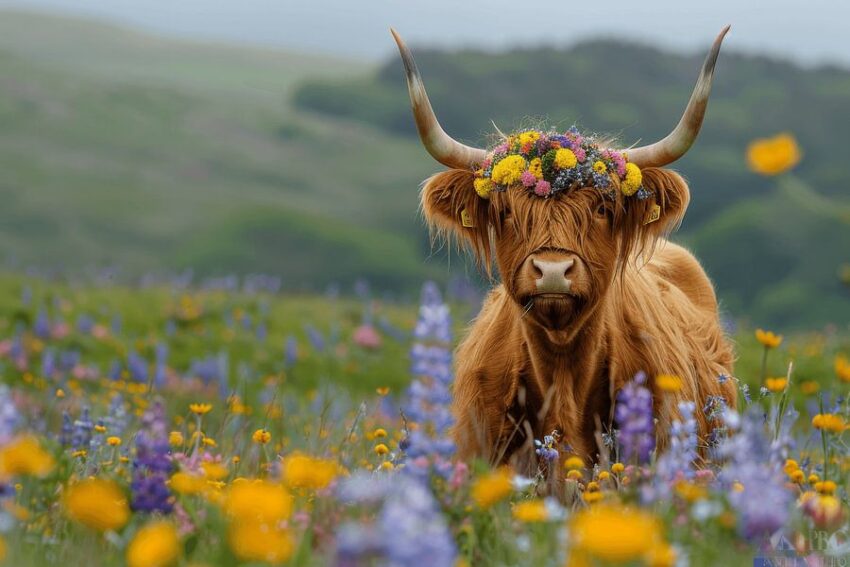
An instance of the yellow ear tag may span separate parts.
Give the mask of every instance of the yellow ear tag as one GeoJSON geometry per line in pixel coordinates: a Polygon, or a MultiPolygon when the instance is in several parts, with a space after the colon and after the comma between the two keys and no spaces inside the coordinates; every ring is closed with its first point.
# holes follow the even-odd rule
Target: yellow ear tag
{"type": "Polygon", "coordinates": [[[648,212],[644,221],[644,225],[646,225],[659,220],[661,212],[661,208],[658,204],[654,204],[648,212]]]}
{"type": "Polygon", "coordinates": [[[473,228],[475,225],[471,216],[465,207],[460,214],[462,226],[468,228],[473,228]]]}

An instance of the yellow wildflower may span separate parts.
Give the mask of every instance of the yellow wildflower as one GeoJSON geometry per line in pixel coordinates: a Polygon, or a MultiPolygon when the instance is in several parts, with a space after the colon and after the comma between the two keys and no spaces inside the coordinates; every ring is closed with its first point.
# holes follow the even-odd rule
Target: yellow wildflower
{"type": "Polygon", "coordinates": [[[554,166],[559,169],[570,169],[576,166],[577,162],[577,158],[573,152],[570,149],[562,148],[557,150],[556,150],[553,162],[554,166]]]}
{"type": "Polygon", "coordinates": [[[747,149],[747,160],[749,168],[756,173],[767,176],[772,176],[780,174],[792,168],[798,164],[801,158],[801,152],[795,138],[790,133],[783,133],[771,138],[757,139],[750,143],[747,149]]]}
{"type": "Polygon", "coordinates": [[[120,445],[122,441],[121,441],[120,437],[115,436],[111,436],[106,439],[108,445],[115,447],[120,445]]]}
{"type": "Polygon", "coordinates": [[[770,331],[766,331],[761,329],[756,329],[755,335],[758,342],[768,349],[776,348],[781,345],[783,339],[783,335],[778,335],[770,331]]]}
{"type": "Polygon", "coordinates": [[[616,462],[618,463],[614,463],[611,467],[611,470],[614,474],[618,474],[623,472],[625,468],[624,464],[622,463],[616,462]]]}
{"type": "Polygon", "coordinates": [[[213,438],[204,436],[202,442],[204,446],[206,446],[213,447],[213,448],[217,447],[217,443],[213,438]]]}
{"type": "Polygon", "coordinates": [[[820,390],[820,385],[818,382],[811,380],[807,380],[800,383],[800,388],[801,392],[805,395],[812,395],[816,393],[820,390]]]}
{"type": "Polygon", "coordinates": [[[197,494],[203,492],[205,488],[205,483],[201,477],[181,471],[172,475],[169,482],[170,489],[179,494],[190,495],[197,494]]]}
{"type": "Polygon", "coordinates": [[[850,382],[850,361],[845,357],[841,355],[837,355],[835,359],[835,371],[837,376],[841,381],[846,383],[850,382]]]}
{"type": "Polygon", "coordinates": [[[232,484],[227,492],[224,504],[225,513],[239,522],[257,522],[272,525],[289,518],[292,512],[292,496],[279,484],[263,481],[243,481],[232,484]]]}
{"type": "Polygon", "coordinates": [[[5,480],[12,476],[21,475],[27,475],[39,477],[44,477],[52,471],[54,466],[54,461],[51,455],[42,448],[36,437],[29,435],[25,435],[14,439],[8,444],[0,449],[0,479],[5,480]]]}
{"type": "Polygon", "coordinates": [[[268,443],[271,439],[271,434],[265,429],[257,429],[252,436],[252,440],[256,443],[265,445],[264,444],[268,443]]]}
{"type": "Polygon", "coordinates": [[[171,446],[178,447],[184,445],[184,438],[182,432],[176,431],[171,431],[169,434],[169,443],[171,446]]]}
{"type": "Polygon", "coordinates": [[[296,453],[285,458],[283,462],[283,478],[287,485],[296,488],[304,488],[317,490],[327,487],[339,473],[339,464],[329,459],[316,458],[296,453]]]}
{"type": "Polygon", "coordinates": [[[690,482],[680,481],[675,484],[675,492],[680,498],[690,503],[705,499],[707,496],[707,490],[702,486],[690,482]]]}
{"type": "Polygon", "coordinates": [[[55,391],[55,396],[60,399],[65,397],[66,394],[65,393],[63,389],[60,388],[55,391]]]}
{"type": "Polygon", "coordinates": [[[526,169],[526,160],[521,156],[515,154],[506,156],[493,167],[491,174],[491,179],[498,184],[508,186],[512,186],[519,183],[521,175],[526,169]]]}
{"type": "Polygon", "coordinates": [[[597,173],[602,174],[607,173],[607,168],[606,164],[602,161],[601,160],[597,160],[592,166],[593,170],[597,173]]]}
{"type": "Polygon", "coordinates": [[[501,468],[497,470],[476,479],[472,485],[471,494],[473,500],[480,508],[485,509],[490,507],[502,500],[511,494],[512,490],[511,476],[510,469],[505,468],[501,468]]]}
{"type": "Polygon", "coordinates": [[[176,527],[170,522],[158,520],[149,523],[141,528],[135,535],[127,548],[126,557],[128,567],[166,567],[176,563],[181,553],[181,548],[176,527]]]}
{"type": "Polygon", "coordinates": [[[514,505],[512,513],[517,520],[527,523],[538,522],[542,522],[548,520],[548,511],[544,501],[539,499],[520,502],[514,505]]]}
{"type": "Polygon", "coordinates": [[[799,484],[803,483],[805,476],[804,472],[799,469],[794,471],[789,475],[791,480],[795,483],[799,484]]]}
{"type": "Polygon", "coordinates": [[[215,462],[204,462],[201,466],[205,479],[213,481],[219,481],[227,477],[228,473],[227,468],[220,464],[215,462]]]}
{"type": "Polygon", "coordinates": [[[637,560],[648,554],[661,540],[661,529],[658,521],[652,516],[640,510],[602,503],[582,510],[575,514],[570,524],[574,547],[576,551],[601,561],[616,563],[623,563],[637,560]]]}
{"type": "Polygon", "coordinates": [[[385,429],[382,428],[378,428],[374,430],[372,434],[373,438],[383,438],[387,436],[387,433],[385,429]]]}
{"type": "Polygon", "coordinates": [[[385,455],[389,453],[389,449],[386,444],[381,443],[377,444],[374,448],[374,452],[379,455],[385,455]]]}
{"type": "Polygon", "coordinates": [[[812,425],[817,429],[825,430],[837,433],[843,432],[846,426],[842,417],[834,414],[816,414],[812,420],[812,425]]]}
{"type": "Polygon", "coordinates": [[[104,426],[99,424],[94,426],[94,431],[98,433],[105,433],[107,430],[108,429],[104,426]]]}
{"type": "Polygon", "coordinates": [[[376,388],[376,393],[380,396],[385,396],[389,394],[390,388],[388,387],[380,387],[376,388]]]}
{"type": "Polygon", "coordinates": [[[653,546],[653,547],[643,559],[648,567],[672,567],[676,565],[677,555],[675,549],[670,545],[665,542],[661,542],[653,546]]]}
{"type": "Polygon", "coordinates": [[[793,459],[786,459],[783,469],[788,475],[792,474],[795,470],[799,469],[799,465],[797,461],[793,459]]]}
{"type": "Polygon", "coordinates": [[[656,376],[655,384],[661,391],[668,392],[677,392],[681,390],[683,386],[683,381],[679,376],[664,374],[656,376]]]}
{"type": "Polygon", "coordinates": [[[835,491],[837,487],[836,483],[832,481],[821,481],[815,483],[814,487],[816,492],[821,494],[832,495],[835,491]]]}
{"type": "Polygon", "coordinates": [[[285,563],[292,555],[295,547],[294,541],[288,530],[275,528],[271,529],[251,522],[245,523],[238,522],[231,525],[228,539],[231,549],[239,560],[249,562],[261,562],[275,564],[285,563]]]}
{"type": "Polygon", "coordinates": [[[189,405],[189,408],[191,412],[197,415],[204,415],[208,413],[212,410],[212,404],[200,403],[194,403],[189,405]]]}
{"type": "Polygon", "coordinates": [[[564,468],[568,470],[578,470],[584,468],[585,464],[582,458],[573,454],[564,461],[564,468]]]}
{"type": "Polygon", "coordinates": [[[129,521],[130,511],[125,494],[115,481],[94,478],[84,480],[69,486],[64,498],[64,505],[67,515],[73,520],[94,529],[101,531],[115,531],[123,527],[129,521]]]}
{"type": "Polygon", "coordinates": [[[788,383],[787,378],[783,377],[774,377],[772,378],[766,378],[765,383],[765,387],[771,392],[775,393],[779,393],[784,391],[788,383]]]}
{"type": "Polygon", "coordinates": [[[587,491],[583,493],[582,497],[585,502],[591,504],[599,501],[603,499],[605,493],[598,491],[587,491]]]}

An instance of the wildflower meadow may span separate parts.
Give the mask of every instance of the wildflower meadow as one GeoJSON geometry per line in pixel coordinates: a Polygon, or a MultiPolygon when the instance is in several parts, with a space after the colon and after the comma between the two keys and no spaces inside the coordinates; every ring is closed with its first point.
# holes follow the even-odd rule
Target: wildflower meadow
{"type": "Polygon", "coordinates": [[[837,330],[788,336],[743,326],[736,330],[739,376],[717,378],[738,381],[740,406],[682,404],[668,449],[656,452],[648,379],[670,393],[682,386],[677,376],[637,376],[617,397],[618,430],[604,440],[615,459],[591,463],[569,454],[554,435],[536,441],[541,473],[531,479],[481,462],[458,462],[451,439],[452,344],[478,304],[425,283],[419,304],[379,300],[362,284],[353,297],[280,295],[274,278],[215,280],[191,288],[178,281],[147,287],[58,282],[6,274],[0,279],[3,301],[0,311],[0,476],[2,491],[0,554],[8,565],[337,565],[749,565],[757,558],[828,562],[849,553],[846,487],[850,458],[844,435],[850,415],[845,391],[850,381],[850,338],[837,330]],[[700,412],[719,424],[709,446],[697,446],[695,419],[700,412]],[[547,463],[559,462],[557,491],[545,488],[547,463]]]}

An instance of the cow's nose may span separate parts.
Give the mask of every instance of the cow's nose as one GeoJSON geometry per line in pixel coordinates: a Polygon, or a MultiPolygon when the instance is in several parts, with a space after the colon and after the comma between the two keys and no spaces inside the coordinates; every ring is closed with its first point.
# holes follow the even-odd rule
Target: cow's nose
{"type": "Polygon", "coordinates": [[[569,293],[572,283],[568,276],[569,273],[575,264],[575,258],[572,257],[561,260],[555,261],[532,258],[532,263],[536,271],[537,278],[535,282],[537,293],[569,293]]]}

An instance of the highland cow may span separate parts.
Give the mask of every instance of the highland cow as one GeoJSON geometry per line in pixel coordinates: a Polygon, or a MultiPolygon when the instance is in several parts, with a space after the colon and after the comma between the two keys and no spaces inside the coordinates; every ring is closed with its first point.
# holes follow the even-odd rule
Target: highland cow
{"type": "MultiPolygon", "coordinates": [[[[678,401],[691,399],[701,409],[713,395],[734,407],[733,350],[722,332],[714,288],[698,261],[686,249],[665,239],[679,224],[689,203],[689,187],[680,175],[664,167],[685,154],[699,133],[707,105],[717,56],[728,27],[715,40],[681,121],[667,137],[652,144],[621,151],[605,149],[599,144],[581,146],[582,136],[527,132],[525,140],[509,136],[492,152],[459,143],[444,132],[435,116],[410,51],[393,30],[404,63],[416,126],[426,150],[448,169],[427,179],[421,193],[422,210],[430,226],[443,236],[453,237],[470,250],[489,274],[494,263],[502,280],[490,293],[457,352],[453,407],[456,420],[454,435],[460,458],[484,458],[494,464],[510,462],[524,471],[537,469],[533,441],[553,432],[576,454],[591,461],[609,457],[601,438],[617,427],[614,411],[617,392],[640,371],[646,374],[652,394],[658,444],[663,449],[678,401]],[[678,391],[661,391],[654,377],[672,374],[680,379],[678,391]],[[512,154],[523,174],[492,166],[495,159],[512,154]],[[586,149],[600,156],[594,164],[582,164],[586,149]]],[[[713,424],[698,410],[699,436],[705,444],[713,424]]]]}

